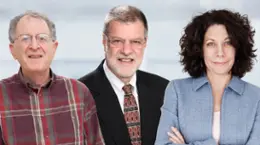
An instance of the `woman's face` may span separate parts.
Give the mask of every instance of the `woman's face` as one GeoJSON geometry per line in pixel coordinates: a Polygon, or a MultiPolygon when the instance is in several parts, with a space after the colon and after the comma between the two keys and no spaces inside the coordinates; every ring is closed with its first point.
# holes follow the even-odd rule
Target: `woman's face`
{"type": "Polygon", "coordinates": [[[206,72],[208,73],[220,75],[226,75],[230,73],[235,60],[235,48],[231,45],[229,36],[228,35],[227,31],[224,25],[216,24],[211,26],[207,29],[207,30],[204,37],[203,48],[204,61],[206,66],[206,72]]]}

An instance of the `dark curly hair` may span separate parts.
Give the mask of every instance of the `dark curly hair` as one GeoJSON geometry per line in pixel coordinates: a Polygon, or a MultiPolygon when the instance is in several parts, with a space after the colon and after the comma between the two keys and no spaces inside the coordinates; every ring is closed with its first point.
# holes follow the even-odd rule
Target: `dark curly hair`
{"type": "Polygon", "coordinates": [[[209,27],[215,24],[220,24],[224,25],[230,38],[231,44],[235,49],[236,54],[235,55],[235,61],[231,71],[233,75],[240,77],[240,78],[244,76],[246,72],[250,72],[254,64],[253,60],[256,56],[255,51],[257,51],[253,49],[254,45],[254,41],[253,36],[254,38],[255,30],[250,26],[250,22],[248,19],[247,15],[242,15],[237,12],[233,12],[225,9],[219,10],[211,10],[204,13],[200,15],[193,17],[192,21],[184,28],[184,33],[180,39],[179,43],[181,48],[181,52],[180,53],[181,57],[180,62],[184,66],[183,71],[188,72],[190,76],[194,77],[198,77],[202,75],[202,74],[206,72],[206,68],[203,57],[203,46],[204,36],[206,32],[209,27]]]}

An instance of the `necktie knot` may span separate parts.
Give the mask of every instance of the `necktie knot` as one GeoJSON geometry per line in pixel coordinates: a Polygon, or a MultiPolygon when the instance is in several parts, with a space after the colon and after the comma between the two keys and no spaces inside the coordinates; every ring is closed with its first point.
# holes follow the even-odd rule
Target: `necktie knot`
{"type": "Polygon", "coordinates": [[[123,88],[122,88],[125,93],[125,95],[131,95],[132,93],[133,86],[130,84],[126,84],[128,85],[123,86],[123,88]]]}

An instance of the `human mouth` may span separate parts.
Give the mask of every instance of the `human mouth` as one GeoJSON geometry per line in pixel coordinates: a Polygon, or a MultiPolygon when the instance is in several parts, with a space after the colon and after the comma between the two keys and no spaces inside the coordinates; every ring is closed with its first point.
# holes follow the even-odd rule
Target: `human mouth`
{"type": "Polygon", "coordinates": [[[28,55],[28,58],[33,59],[38,59],[44,57],[41,55],[28,55]]]}
{"type": "Polygon", "coordinates": [[[135,61],[133,60],[135,59],[127,58],[119,58],[118,60],[121,62],[126,62],[127,63],[135,61]]]}
{"type": "Polygon", "coordinates": [[[227,63],[228,62],[213,62],[214,64],[219,65],[223,65],[227,63]]]}

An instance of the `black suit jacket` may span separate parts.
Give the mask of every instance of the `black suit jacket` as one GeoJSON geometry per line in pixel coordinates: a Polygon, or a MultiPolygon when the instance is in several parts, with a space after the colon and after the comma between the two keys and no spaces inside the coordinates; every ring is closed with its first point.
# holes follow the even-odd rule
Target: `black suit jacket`
{"type": "MultiPolygon", "coordinates": [[[[98,67],[97,69],[79,79],[82,82],[88,87],[92,94],[96,102],[97,112],[101,128],[104,138],[106,145],[131,145],[130,138],[128,134],[128,130],[125,122],[123,113],[122,111],[117,97],[103,70],[103,61],[98,67]]],[[[157,129],[159,121],[160,115],[160,108],[163,103],[163,98],[165,89],[169,81],[159,76],[142,71],[137,71],[137,81],[139,104],[141,121],[141,125],[142,145],[153,145],[155,141],[157,129]]]]}

